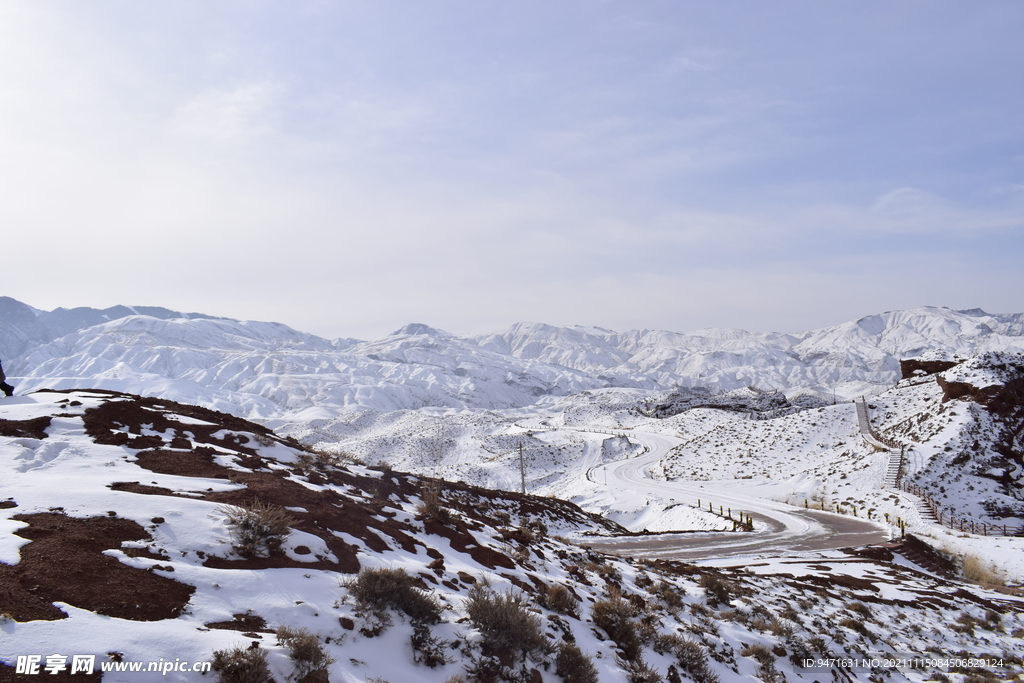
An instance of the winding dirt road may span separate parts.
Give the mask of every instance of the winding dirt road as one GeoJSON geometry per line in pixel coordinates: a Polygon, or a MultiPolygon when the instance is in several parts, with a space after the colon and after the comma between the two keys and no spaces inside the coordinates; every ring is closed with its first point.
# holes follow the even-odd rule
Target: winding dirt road
{"type": "Polygon", "coordinates": [[[678,438],[650,433],[631,433],[629,438],[650,449],[642,456],[601,466],[598,471],[607,468],[608,486],[629,489],[662,499],[702,499],[743,511],[752,517],[758,530],[752,533],[732,532],[699,532],[588,540],[587,545],[604,552],[657,559],[699,560],[735,556],[775,556],[795,551],[825,550],[879,543],[889,540],[889,528],[882,524],[832,513],[809,510],[774,501],[740,495],[733,488],[716,487],[714,482],[668,482],[651,479],[647,469],[682,441],[678,438]]]}

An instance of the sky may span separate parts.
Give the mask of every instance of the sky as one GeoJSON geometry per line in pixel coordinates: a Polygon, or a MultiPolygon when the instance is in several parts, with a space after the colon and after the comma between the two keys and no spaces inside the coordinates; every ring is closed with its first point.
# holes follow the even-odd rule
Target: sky
{"type": "Polygon", "coordinates": [[[326,337],[377,338],[413,321],[459,333],[489,332],[520,321],[685,331],[711,326],[796,333],[888,310],[927,305],[1024,312],[1024,4],[1017,2],[774,2],[417,0],[173,2],[8,0],[0,5],[0,217],[4,235],[0,293],[37,307],[152,305],[244,319],[273,320],[326,337]]]}

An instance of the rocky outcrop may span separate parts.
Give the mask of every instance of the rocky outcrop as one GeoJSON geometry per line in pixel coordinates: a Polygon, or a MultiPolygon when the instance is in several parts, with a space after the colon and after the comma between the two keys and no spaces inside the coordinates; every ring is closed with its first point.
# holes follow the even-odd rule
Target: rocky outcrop
{"type": "Polygon", "coordinates": [[[944,371],[957,365],[963,361],[932,360],[912,359],[899,360],[902,379],[906,379],[929,375],[944,371]]]}

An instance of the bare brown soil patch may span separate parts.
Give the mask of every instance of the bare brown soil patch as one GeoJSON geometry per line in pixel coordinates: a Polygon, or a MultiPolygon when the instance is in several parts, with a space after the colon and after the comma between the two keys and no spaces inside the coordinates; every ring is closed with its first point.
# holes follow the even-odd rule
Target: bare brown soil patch
{"type": "Polygon", "coordinates": [[[13,517],[30,525],[14,533],[33,542],[21,547],[21,562],[16,565],[0,565],[0,611],[7,612],[17,621],[61,619],[67,616],[51,603],[59,601],[104,615],[139,621],[152,621],[177,617],[185,607],[195,589],[191,586],[121,563],[117,559],[102,554],[104,550],[119,549],[124,541],[150,540],[149,534],[135,522],[114,517],[73,518],[57,513],[35,513],[13,517]]]}
{"type": "MultiPolygon", "coordinates": [[[[338,532],[360,540],[371,552],[386,552],[397,546],[412,553],[427,547],[418,527],[396,520],[401,504],[407,505],[420,494],[422,483],[418,478],[384,469],[379,476],[355,473],[345,468],[313,468],[285,470],[258,455],[259,444],[283,443],[299,452],[308,450],[293,440],[279,438],[265,427],[228,414],[166,400],[110,392],[89,390],[110,400],[82,413],[86,431],[96,443],[121,446],[138,452],[129,454],[139,466],[152,472],[181,476],[228,479],[246,488],[235,491],[205,493],[204,500],[243,507],[252,499],[282,507],[303,508],[306,512],[293,512],[293,528],[321,538],[338,562],[323,556],[308,557],[313,562],[302,562],[279,553],[272,556],[243,559],[208,558],[205,565],[220,568],[244,568],[297,567],[354,573],[359,571],[358,547],[337,537],[338,532]],[[329,483],[347,492],[315,490],[294,479],[298,477],[315,484],[329,483]],[[225,453],[234,461],[234,468],[219,464],[214,458],[225,453]],[[176,418],[183,415],[209,424],[196,424],[176,418]]],[[[443,524],[427,521],[427,531],[449,539],[456,550],[470,555],[477,563],[490,568],[514,568],[515,562],[503,553],[478,543],[471,532],[501,526],[511,515],[525,514],[535,519],[572,520],[621,532],[621,528],[563,501],[493,491],[460,483],[442,482],[442,504],[458,513],[443,524]]],[[[132,482],[112,483],[111,489],[148,495],[176,495],[167,488],[132,482]]]]}
{"type": "Polygon", "coordinates": [[[232,470],[214,462],[213,457],[215,452],[211,449],[201,447],[187,452],[175,451],[153,450],[142,451],[138,453],[136,462],[139,466],[156,473],[195,477],[228,479],[232,470]]]}
{"type": "Polygon", "coordinates": [[[46,430],[51,424],[51,416],[47,415],[28,420],[18,421],[0,419],[0,435],[15,438],[24,438],[43,439],[47,438],[46,430]]]}
{"type": "Polygon", "coordinates": [[[165,444],[160,436],[142,435],[143,427],[166,434],[168,439],[178,445],[183,445],[188,441],[217,446],[249,455],[256,455],[253,447],[244,445],[250,442],[250,436],[229,433],[218,437],[213,435],[224,430],[245,432],[272,441],[285,442],[265,427],[238,417],[204,408],[162,399],[110,392],[101,392],[110,395],[111,399],[94,408],[87,409],[83,415],[86,431],[97,443],[126,446],[137,449],[154,448],[165,444]],[[206,424],[183,423],[176,419],[177,414],[210,423],[206,424]]]}
{"type": "Polygon", "coordinates": [[[135,482],[115,482],[109,485],[110,489],[116,491],[122,491],[147,495],[155,495],[176,496],[175,492],[164,487],[145,485],[135,480],[135,482]]]}
{"type": "Polygon", "coordinates": [[[266,620],[259,616],[254,614],[234,614],[232,621],[226,621],[206,623],[204,626],[211,629],[230,630],[242,632],[256,632],[271,633],[275,631],[268,629],[266,620]]]}
{"type": "Polygon", "coordinates": [[[448,539],[453,549],[459,552],[468,554],[478,563],[491,569],[502,567],[511,569],[515,567],[515,563],[506,555],[486,546],[479,545],[476,540],[460,520],[453,520],[454,523],[443,524],[433,519],[429,519],[424,522],[424,528],[427,534],[434,534],[448,539]]]}

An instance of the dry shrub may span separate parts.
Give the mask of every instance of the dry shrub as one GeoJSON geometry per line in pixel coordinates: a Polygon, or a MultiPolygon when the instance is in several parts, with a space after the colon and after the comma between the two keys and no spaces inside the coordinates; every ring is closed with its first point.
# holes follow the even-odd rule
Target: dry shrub
{"type": "Polygon", "coordinates": [[[847,628],[869,638],[873,638],[873,635],[863,622],[855,619],[851,619],[844,619],[838,622],[838,625],[842,627],[847,628]]]}
{"type": "Polygon", "coordinates": [[[657,670],[651,668],[640,656],[635,659],[629,660],[619,659],[619,663],[626,671],[628,683],[663,683],[663,679],[657,670]]]}
{"type": "Polygon", "coordinates": [[[870,620],[873,616],[871,609],[866,605],[860,602],[850,602],[845,604],[845,608],[850,611],[861,616],[863,619],[870,620]]]}
{"type": "Polygon", "coordinates": [[[227,650],[220,650],[213,653],[212,669],[218,673],[218,680],[222,683],[274,683],[268,664],[266,651],[258,648],[253,649],[238,647],[227,650]]]}
{"type": "Polygon", "coordinates": [[[764,618],[759,616],[754,619],[750,622],[750,628],[751,628],[760,632],[767,632],[770,628],[771,624],[768,620],[764,618]]]}
{"type": "Polygon", "coordinates": [[[580,604],[580,600],[575,596],[564,586],[560,584],[552,584],[547,590],[544,596],[544,605],[548,608],[561,614],[578,618],[578,611],[580,604]]]}
{"type": "Polygon", "coordinates": [[[261,501],[255,498],[238,506],[223,505],[217,509],[227,517],[233,540],[233,550],[244,557],[263,556],[277,554],[290,532],[290,526],[296,522],[282,507],[261,501]]]}
{"type": "Polygon", "coordinates": [[[660,654],[671,654],[675,656],[681,670],[697,683],[719,683],[718,675],[709,667],[708,653],[699,643],[676,634],[658,636],[653,648],[660,654]]]}
{"type": "Polygon", "coordinates": [[[747,624],[748,620],[748,614],[740,609],[729,609],[719,612],[719,619],[731,622],[738,622],[742,624],[747,624]]]}
{"type": "Polygon", "coordinates": [[[610,599],[596,602],[591,609],[591,615],[594,623],[608,634],[609,638],[622,650],[624,658],[631,661],[639,657],[641,648],[641,642],[632,618],[638,614],[635,606],[618,595],[613,595],[610,599]]]}
{"type": "Polygon", "coordinates": [[[759,663],[759,667],[755,675],[766,683],[773,683],[784,680],[776,669],[775,665],[776,655],[767,647],[760,644],[753,644],[742,649],[740,655],[746,657],[751,657],[759,663]]]}
{"type": "Polygon", "coordinates": [[[701,574],[698,585],[705,590],[705,593],[708,604],[714,607],[720,604],[729,604],[733,598],[741,594],[739,587],[735,582],[728,579],[716,572],[706,572],[701,574]]]}
{"type": "MultiPolygon", "coordinates": [[[[395,610],[406,614],[413,621],[419,623],[437,623],[440,619],[441,608],[434,598],[414,585],[414,579],[400,568],[363,568],[356,578],[347,582],[345,586],[356,600],[357,609],[369,612],[388,623],[386,616],[387,610],[395,610]]],[[[386,622],[381,631],[388,626],[386,622]]]]}
{"type": "Polygon", "coordinates": [[[989,563],[983,558],[976,554],[966,554],[961,559],[961,572],[964,579],[978,583],[1001,586],[1006,584],[1001,574],[989,563]]]}
{"type": "Polygon", "coordinates": [[[322,470],[339,468],[348,464],[363,465],[362,460],[358,457],[350,453],[342,451],[334,452],[321,449],[313,449],[313,452],[316,466],[322,470]]]}
{"type": "Polygon", "coordinates": [[[690,610],[693,615],[699,617],[706,617],[712,614],[710,610],[702,604],[697,602],[690,604],[690,610]]]}
{"type": "Polygon", "coordinates": [[[314,448],[298,454],[296,464],[299,470],[306,473],[315,469],[325,473],[332,469],[338,469],[348,464],[354,464],[359,465],[363,464],[359,458],[346,452],[333,452],[318,448],[314,448]]]}
{"type": "Polygon", "coordinates": [[[450,516],[442,513],[448,513],[447,509],[441,506],[441,482],[434,480],[424,480],[421,485],[421,503],[417,508],[417,512],[425,519],[438,519],[443,516],[446,518],[441,522],[446,522],[450,516]]]}
{"type": "Polygon", "coordinates": [[[556,667],[555,673],[561,677],[564,683],[598,683],[598,673],[590,656],[583,653],[576,644],[563,642],[559,647],[555,663],[556,667]]]}
{"type": "Polygon", "coordinates": [[[965,611],[958,616],[955,624],[949,627],[954,631],[973,636],[974,634],[974,626],[978,623],[971,614],[965,611]]]}
{"type": "Polygon", "coordinates": [[[658,636],[661,623],[660,619],[654,614],[647,613],[642,616],[636,624],[637,635],[641,642],[646,645],[652,644],[658,636]]]}
{"type": "Polygon", "coordinates": [[[416,663],[421,663],[431,668],[450,662],[445,652],[446,642],[438,639],[431,633],[430,628],[424,623],[418,622],[413,624],[413,634],[410,639],[413,651],[413,658],[416,663]]]}
{"type": "Polygon", "coordinates": [[[795,630],[792,624],[784,620],[773,618],[769,625],[769,629],[772,634],[779,637],[788,638],[794,635],[795,630]]]}
{"type": "Polygon", "coordinates": [[[985,627],[996,632],[1003,632],[1002,621],[1002,616],[993,610],[987,610],[984,616],[985,627]]]}
{"type": "Polygon", "coordinates": [[[295,678],[301,680],[307,677],[318,680],[326,680],[330,667],[337,660],[329,655],[320,639],[306,628],[293,629],[282,624],[276,631],[276,636],[279,643],[288,648],[290,657],[296,667],[295,678]]]}
{"type": "Polygon", "coordinates": [[[804,641],[798,637],[792,637],[786,640],[791,649],[791,653],[789,657],[790,662],[796,667],[802,667],[804,660],[814,657],[815,653],[813,649],[804,641]]]}
{"type": "Polygon", "coordinates": [[[686,605],[683,598],[686,594],[684,590],[664,580],[661,580],[651,588],[649,592],[657,597],[663,602],[670,613],[675,614],[686,605]]]}
{"type": "Polygon", "coordinates": [[[524,601],[521,596],[512,591],[499,594],[481,583],[477,583],[470,589],[466,603],[466,609],[469,620],[481,633],[483,640],[483,652],[488,653],[500,653],[509,652],[523,655],[538,653],[543,654],[550,651],[551,646],[543,634],[540,619],[525,608],[524,601]]]}
{"type": "Polygon", "coordinates": [[[767,646],[760,644],[753,644],[745,647],[740,651],[741,656],[753,658],[763,666],[769,664],[774,664],[775,656],[767,646]]]}

